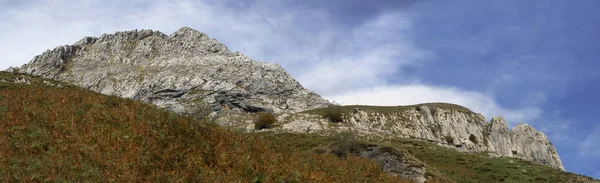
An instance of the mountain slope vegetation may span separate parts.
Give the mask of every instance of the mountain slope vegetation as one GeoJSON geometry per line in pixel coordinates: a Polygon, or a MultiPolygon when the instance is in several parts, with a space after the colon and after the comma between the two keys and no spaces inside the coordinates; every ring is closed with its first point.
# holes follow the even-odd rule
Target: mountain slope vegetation
{"type": "MultiPolygon", "coordinates": [[[[292,147],[284,144],[278,144],[260,135],[245,134],[229,130],[203,120],[187,116],[183,116],[154,106],[132,100],[98,94],[78,87],[53,87],[35,82],[28,84],[4,84],[0,91],[0,181],[12,182],[17,181],[58,181],[79,182],[92,180],[106,182],[290,182],[410,182],[401,178],[389,176],[381,170],[380,166],[364,158],[352,156],[342,159],[332,154],[319,154],[308,151],[299,151],[292,147]]],[[[14,78],[8,73],[3,72],[6,81],[14,78]]],[[[34,77],[28,77],[31,81],[43,79],[34,77]]]]}
{"type": "MultiPolygon", "coordinates": [[[[360,156],[365,147],[381,147],[395,156],[412,161],[414,166],[425,167],[428,182],[598,182],[592,178],[561,171],[545,166],[513,158],[492,158],[483,153],[463,153],[422,141],[406,139],[396,139],[382,141],[347,137],[348,133],[326,136],[312,134],[268,133],[243,133],[234,129],[222,127],[203,118],[181,115],[142,102],[99,94],[81,88],[50,80],[28,75],[0,72],[0,181],[12,182],[17,181],[67,181],[79,182],[91,180],[105,182],[309,182],[413,182],[398,176],[391,176],[382,170],[382,165],[360,156]]],[[[345,107],[342,111],[347,112],[352,107],[345,107]]],[[[312,112],[320,113],[321,108],[312,112]]],[[[387,108],[372,107],[381,110],[387,108]]]]}

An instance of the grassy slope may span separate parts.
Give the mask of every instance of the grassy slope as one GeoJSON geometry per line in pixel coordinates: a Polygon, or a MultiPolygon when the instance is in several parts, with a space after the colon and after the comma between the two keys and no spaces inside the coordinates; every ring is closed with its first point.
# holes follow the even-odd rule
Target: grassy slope
{"type": "Polygon", "coordinates": [[[19,87],[26,86],[28,85],[12,83],[16,79],[21,79],[19,80],[25,79],[29,81],[31,85],[36,86],[40,86],[55,85],[59,84],[63,86],[69,87],[71,85],[52,80],[33,76],[24,74],[11,73],[2,71],[0,71],[0,89],[12,87],[19,87]],[[8,82],[1,82],[2,80],[6,81],[8,82]]]}
{"type": "MultiPolygon", "coordinates": [[[[238,133],[192,118],[178,115],[152,106],[129,100],[97,94],[76,87],[60,88],[41,86],[35,82],[31,86],[4,83],[0,91],[0,182],[29,181],[51,181],[152,182],[172,182],[176,181],[193,182],[356,182],[409,182],[386,175],[377,164],[363,158],[353,157],[342,159],[330,154],[319,154],[307,151],[300,151],[290,146],[272,141],[263,136],[238,133]]],[[[0,73],[1,77],[12,77],[7,73],[0,73]]],[[[32,76],[31,80],[42,80],[32,76]]]]}
{"type": "MultiPolygon", "coordinates": [[[[0,153],[0,181],[81,181],[85,180],[126,182],[137,181],[169,182],[177,181],[224,182],[276,182],[280,180],[290,182],[408,182],[386,176],[377,165],[365,159],[354,157],[340,159],[333,155],[313,153],[331,151],[339,141],[339,137],[334,136],[328,137],[300,134],[243,134],[224,129],[209,123],[182,116],[148,105],[129,100],[97,94],[76,87],[62,88],[45,87],[41,78],[21,75],[33,81],[33,86],[0,83],[0,153]]],[[[419,164],[424,164],[429,176],[440,182],[586,182],[592,178],[559,171],[543,166],[510,158],[488,158],[481,154],[466,154],[422,142],[403,139],[389,142],[357,142],[390,147],[419,164]]],[[[416,106],[381,107],[371,106],[359,106],[363,109],[394,112],[416,106]]],[[[469,109],[450,104],[426,104],[438,107],[456,107],[461,110],[469,109]]],[[[8,73],[0,72],[0,79],[17,77],[8,73]]],[[[350,111],[358,106],[345,106],[343,110],[350,111]]]]}
{"type": "MultiPolygon", "coordinates": [[[[381,146],[390,147],[402,156],[408,158],[414,158],[415,164],[424,164],[428,175],[441,182],[456,182],[465,183],[472,182],[476,183],[481,182],[516,182],[520,183],[535,182],[558,182],[562,183],[571,182],[599,182],[588,177],[561,171],[541,165],[513,158],[491,158],[484,154],[474,154],[462,153],[452,149],[443,148],[430,143],[407,139],[397,139],[392,141],[374,143],[357,140],[355,143],[381,146]]],[[[276,139],[281,143],[286,143],[306,150],[319,151],[328,151],[334,149],[339,138],[302,134],[270,134],[272,139],[276,139]]]]}

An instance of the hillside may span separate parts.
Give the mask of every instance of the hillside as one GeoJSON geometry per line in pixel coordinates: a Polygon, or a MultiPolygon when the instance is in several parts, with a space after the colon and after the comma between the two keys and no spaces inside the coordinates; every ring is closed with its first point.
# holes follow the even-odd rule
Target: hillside
{"type": "MultiPolygon", "coordinates": [[[[0,75],[0,88],[28,90],[33,86],[45,88],[43,92],[51,92],[47,88],[69,90],[73,89],[127,99],[137,105],[151,104],[169,115],[184,119],[191,123],[209,121],[214,125],[206,128],[224,130],[243,137],[275,140],[276,144],[299,145],[278,141],[279,135],[306,134],[306,138],[330,139],[318,145],[321,149],[312,149],[306,152],[312,157],[314,151],[324,154],[334,154],[344,160],[347,151],[356,156],[369,159],[380,165],[387,174],[411,179],[417,182],[434,181],[462,181],[461,177],[484,181],[502,180],[471,176],[457,177],[451,173],[436,169],[445,165],[426,164],[427,157],[405,151],[410,148],[392,142],[418,141],[428,144],[430,149],[443,148],[446,154],[462,153],[466,156],[477,154],[492,157],[496,161],[507,158],[520,163],[522,159],[535,167],[542,166],[561,172],[565,170],[557,151],[544,133],[524,123],[510,129],[502,116],[488,118],[463,106],[444,103],[430,103],[407,106],[336,106],[304,87],[277,64],[256,61],[238,52],[232,52],[223,44],[203,33],[184,26],[169,36],[156,30],[135,30],[104,34],[98,37],[86,37],[71,45],[59,46],[34,57],[28,64],[9,69],[0,75]]],[[[132,116],[141,115],[142,123],[158,118],[169,122],[172,117],[156,116],[147,117],[137,109],[126,108],[130,124],[132,116]]],[[[521,177],[513,177],[509,171],[504,175],[475,171],[485,177],[489,173],[502,177],[506,180],[528,180],[521,177]]],[[[191,126],[173,122],[166,125],[193,131],[191,126]]],[[[99,111],[109,111],[110,107],[123,107],[117,104],[101,105],[99,111]]],[[[69,120],[84,119],[83,111],[70,111],[78,115],[69,120]]],[[[559,176],[551,180],[576,180],[570,176],[559,176]]],[[[98,105],[88,101],[83,107],[84,111],[98,105]]],[[[106,118],[104,122],[125,120],[117,117],[106,118]]],[[[111,116],[105,112],[100,112],[99,116],[111,116]]],[[[286,146],[280,149],[284,151],[291,149],[286,146]]],[[[298,136],[301,143],[305,136],[298,136]]]]}
{"type": "Polygon", "coordinates": [[[215,182],[411,182],[392,175],[412,175],[422,168],[428,171],[422,172],[429,182],[592,182],[591,178],[565,172],[541,165],[512,158],[492,158],[483,153],[467,154],[426,142],[400,138],[383,141],[374,141],[362,138],[352,133],[341,133],[325,136],[313,134],[273,133],[269,132],[247,133],[227,129],[202,119],[187,117],[137,101],[99,94],[74,86],[33,76],[0,72],[0,128],[0,181],[78,181],[93,180],[105,182],[158,181],[171,182],[180,181],[215,182]],[[408,169],[416,172],[398,172],[408,169]]]}
{"type": "Polygon", "coordinates": [[[58,181],[79,182],[92,180],[103,182],[260,182],[365,182],[369,181],[384,182],[409,182],[398,178],[387,176],[378,165],[363,158],[352,156],[341,159],[332,154],[318,154],[306,151],[297,151],[294,147],[269,140],[264,136],[258,136],[231,131],[199,119],[176,114],[145,103],[99,94],[77,87],[55,87],[44,84],[45,79],[34,77],[0,72],[1,79],[0,100],[0,182],[31,181],[35,182],[58,181]],[[9,82],[17,78],[27,78],[28,82],[19,83],[9,82]]]}

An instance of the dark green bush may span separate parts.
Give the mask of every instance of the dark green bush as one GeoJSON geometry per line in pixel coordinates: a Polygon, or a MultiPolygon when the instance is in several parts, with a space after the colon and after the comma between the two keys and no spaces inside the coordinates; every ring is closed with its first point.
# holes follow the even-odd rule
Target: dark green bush
{"type": "Polygon", "coordinates": [[[255,129],[260,130],[272,127],[277,121],[277,119],[272,113],[266,112],[259,112],[261,113],[257,113],[256,117],[254,120],[255,129]]]}
{"type": "Polygon", "coordinates": [[[453,144],[454,142],[454,140],[452,136],[446,135],[448,136],[444,136],[445,141],[450,144],[453,144]]]}
{"type": "Polygon", "coordinates": [[[476,144],[478,144],[478,141],[476,137],[472,134],[469,136],[469,140],[476,144]]]}
{"type": "Polygon", "coordinates": [[[343,122],[343,118],[342,113],[343,115],[342,108],[340,105],[332,104],[330,105],[329,105],[325,111],[324,116],[324,117],[329,119],[330,121],[335,123],[342,122],[343,122]]]}

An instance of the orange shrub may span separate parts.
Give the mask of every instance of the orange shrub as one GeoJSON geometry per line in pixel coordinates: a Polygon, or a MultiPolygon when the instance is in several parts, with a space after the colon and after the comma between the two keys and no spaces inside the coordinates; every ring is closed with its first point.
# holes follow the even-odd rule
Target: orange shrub
{"type": "Polygon", "coordinates": [[[267,128],[271,128],[270,127],[277,122],[277,118],[271,113],[267,112],[261,112],[256,114],[256,118],[254,120],[255,129],[260,130],[267,128]]]}

